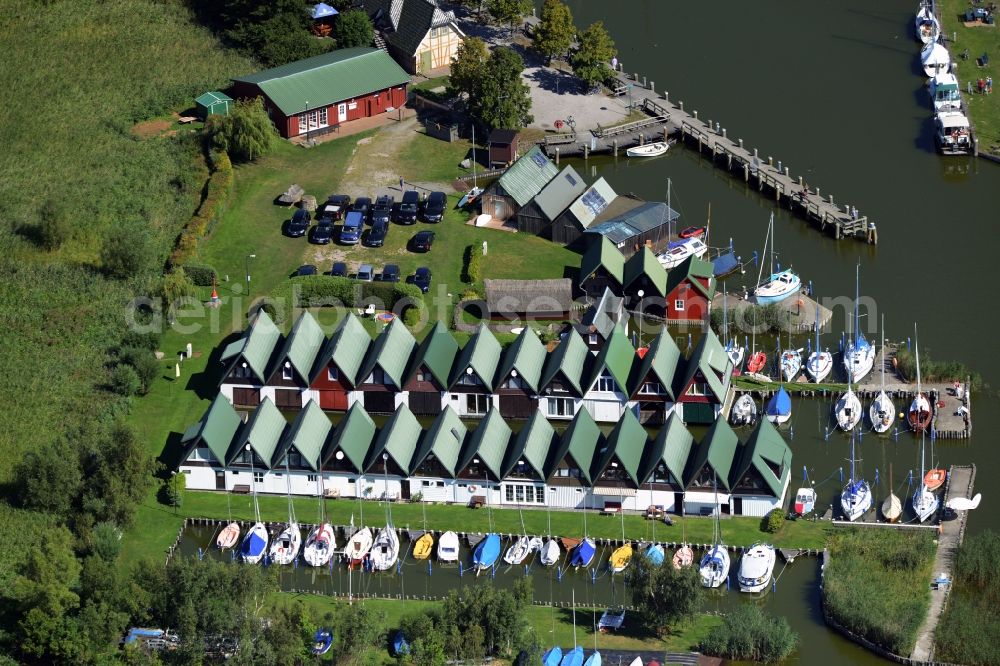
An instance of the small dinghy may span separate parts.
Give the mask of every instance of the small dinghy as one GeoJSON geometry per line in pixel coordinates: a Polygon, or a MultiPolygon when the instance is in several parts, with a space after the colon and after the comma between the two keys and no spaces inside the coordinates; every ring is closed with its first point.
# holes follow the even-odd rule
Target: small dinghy
{"type": "Polygon", "coordinates": [[[221,550],[225,550],[234,546],[239,538],[240,530],[239,524],[235,522],[231,522],[223,528],[217,537],[216,542],[217,547],[221,550]]]}
{"type": "Polygon", "coordinates": [[[755,424],[758,418],[756,402],[749,393],[745,393],[737,399],[732,408],[730,416],[730,423],[734,426],[751,426],[755,424]]]}
{"type": "Polygon", "coordinates": [[[770,545],[762,543],[756,543],[742,555],[738,576],[738,580],[741,592],[756,593],[765,590],[771,579],[776,560],[775,549],[770,545]]]}
{"type": "Polygon", "coordinates": [[[658,544],[650,544],[644,552],[644,557],[654,566],[661,566],[665,558],[665,552],[662,546],[658,544]]]}
{"type": "Polygon", "coordinates": [[[881,508],[883,517],[890,523],[894,523],[898,522],[902,513],[902,505],[900,500],[894,493],[890,493],[888,497],[884,501],[881,508]]]}
{"type": "Polygon", "coordinates": [[[815,507],[815,503],[817,495],[815,489],[807,487],[797,489],[794,502],[794,510],[796,514],[803,516],[813,511],[815,507]]]}
{"type": "Polygon", "coordinates": [[[973,498],[955,497],[947,500],[946,505],[949,509],[956,511],[961,511],[974,510],[979,506],[981,499],[981,493],[977,493],[973,498]]]}
{"type": "Polygon", "coordinates": [[[556,645],[545,653],[542,658],[542,666],[559,666],[563,656],[561,648],[556,645]]]}
{"type": "Polygon", "coordinates": [[[351,566],[361,564],[365,557],[369,552],[372,546],[373,540],[373,536],[370,528],[364,527],[353,534],[344,550],[344,554],[351,566]]]}
{"type": "Polygon", "coordinates": [[[700,237],[704,235],[706,231],[706,227],[691,226],[685,228],[679,233],[679,237],[683,239],[691,238],[696,237],[700,237]]]}
{"type": "Polygon", "coordinates": [[[329,561],[336,546],[333,528],[329,523],[324,523],[313,528],[307,537],[303,553],[303,558],[310,566],[325,566],[329,561]]]}
{"type": "Polygon", "coordinates": [[[595,651],[587,658],[583,665],[584,666],[602,666],[602,659],[601,655],[599,651],[595,651]]]}
{"type": "Polygon", "coordinates": [[[668,151],[669,147],[668,143],[664,142],[657,142],[638,146],[634,146],[626,150],[627,157],[654,157],[662,155],[668,151]]]}
{"type": "Polygon", "coordinates": [[[289,523],[281,533],[277,536],[272,545],[270,551],[270,558],[274,563],[282,565],[287,565],[292,563],[298,555],[301,544],[301,533],[297,523],[289,523]]]}
{"type": "Polygon", "coordinates": [[[423,560],[428,558],[433,551],[434,541],[433,535],[429,532],[425,532],[414,542],[413,557],[418,560],[423,560]]]}
{"type": "Polygon", "coordinates": [[[622,627],[624,622],[626,612],[624,608],[608,609],[603,612],[598,624],[598,631],[603,632],[610,630],[616,631],[622,627]]]}
{"type": "Polygon", "coordinates": [[[540,561],[545,566],[551,566],[558,562],[560,558],[560,548],[558,543],[555,539],[549,538],[544,543],[540,552],[540,561]]]}
{"type": "Polygon", "coordinates": [[[483,192],[482,188],[474,187],[464,194],[458,202],[456,207],[460,209],[470,205],[474,204],[479,197],[483,192]]]}
{"type": "Polygon", "coordinates": [[[630,543],[626,543],[613,551],[609,559],[609,565],[613,573],[620,573],[626,568],[630,562],[633,555],[633,548],[630,543]]]}
{"type": "Polygon", "coordinates": [[[753,375],[759,375],[766,365],[767,361],[767,356],[765,352],[761,351],[756,351],[751,354],[747,361],[746,368],[748,374],[753,375]]]}
{"type": "Polygon", "coordinates": [[[322,655],[327,653],[331,648],[333,640],[333,635],[331,631],[322,627],[321,629],[317,630],[313,639],[313,645],[311,650],[314,655],[322,655]]]}
{"type": "Polygon", "coordinates": [[[836,404],[835,409],[835,415],[838,427],[844,431],[850,431],[857,425],[861,418],[862,412],[861,402],[850,387],[841,397],[836,404]]]}
{"type": "Polygon", "coordinates": [[[928,490],[933,492],[943,485],[947,478],[947,470],[941,469],[932,469],[927,471],[924,477],[924,484],[928,490]]]}
{"type": "Polygon", "coordinates": [[[687,545],[682,545],[674,554],[672,560],[672,565],[678,570],[691,566],[694,560],[694,554],[692,548],[687,545]]]}
{"type": "Polygon", "coordinates": [[[584,656],[583,650],[580,646],[576,646],[574,649],[564,655],[562,661],[560,662],[560,666],[583,666],[584,656]]]}
{"type": "Polygon", "coordinates": [[[782,424],[788,421],[791,415],[792,409],[792,403],[789,395],[782,385],[778,391],[772,396],[767,405],[766,410],[766,415],[768,420],[775,424],[782,424]]]}
{"type": "Polygon", "coordinates": [[[504,555],[504,561],[509,564],[514,565],[522,563],[530,553],[530,540],[526,535],[522,535],[515,540],[508,548],[504,555]]]}
{"type": "Polygon", "coordinates": [[[499,535],[490,533],[476,547],[473,554],[473,564],[477,573],[494,565],[500,554],[501,544],[499,535]]]}
{"type": "Polygon", "coordinates": [[[391,524],[380,530],[374,541],[370,553],[370,558],[373,568],[378,571],[385,571],[391,568],[396,562],[398,558],[399,548],[399,540],[395,530],[391,524]]]}
{"type": "Polygon", "coordinates": [[[577,568],[589,566],[596,553],[596,544],[592,538],[587,537],[582,540],[575,548],[570,559],[570,565],[577,568]]]}
{"type": "Polygon", "coordinates": [[[441,535],[438,541],[437,554],[438,560],[442,562],[456,562],[459,558],[459,536],[453,531],[447,531],[441,535]]]}
{"type": "Polygon", "coordinates": [[[244,562],[254,564],[260,562],[266,552],[269,536],[265,526],[260,522],[256,522],[246,534],[241,545],[241,557],[244,562]]]}

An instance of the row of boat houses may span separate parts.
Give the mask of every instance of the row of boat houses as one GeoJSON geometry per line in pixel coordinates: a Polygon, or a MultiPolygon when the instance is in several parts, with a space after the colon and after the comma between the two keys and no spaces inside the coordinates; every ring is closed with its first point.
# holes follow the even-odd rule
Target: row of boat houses
{"type": "Polygon", "coordinates": [[[564,332],[561,340],[550,352],[529,326],[505,350],[487,326],[481,325],[462,348],[441,321],[435,324],[420,343],[398,318],[385,327],[374,340],[353,313],[348,314],[329,338],[309,311],[302,313],[286,337],[264,310],[259,311],[244,333],[221,352],[224,370],[219,392],[236,407],[253,409],[268,399],[281,410],[302,410],[313,402],[322,410],[345,412],[358,403],[372,414],[394,414],[402,405],[415,415],[436,416],[449,409],[462,419],[484,417],[495,409],[502,418],[529,419],[537,413],[554,420],[571,420],[583,410],[596,422],[615,423],[628,411],[648,425],[663,424],[674,411],[686,423],[713,424],[730,395],[733,366],[717,336],[709,329],[686,358],[666,329],[647,347],[635,349],[622,323],[602,314],[564,332]]]}
{"type": "Polygon", "coordinates": [[[354,404],[336,423],[313,401],[290,420],[267,398],[245,418],[220,394],[201,419],[182,436],[180,469],[191,489],[395,500],[421,499],[427,501],[480,505],[640,511],[653,507],[676,513],[709,514],[717,505],[723,514],[761,516],[782,505],[789,485],[792,455],[789,447],[771,423],[764,419],[743,443],[723,418],[718,420],[697,443],[676,413],[665,424],[651,436],[632,412],[626,411],[606,435],[586,410],[581,410],[560,434],[539,411],[516,432],[494,407],[473,429],[448,406],[425,428],[406,404],[400,405],[380,429],[361,404],[354,404]]]}

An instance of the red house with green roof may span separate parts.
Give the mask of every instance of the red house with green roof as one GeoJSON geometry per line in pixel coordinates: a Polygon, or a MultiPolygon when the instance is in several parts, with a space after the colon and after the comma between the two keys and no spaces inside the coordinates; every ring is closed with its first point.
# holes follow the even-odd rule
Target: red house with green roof
{"type": "Polygon", "coordinates": [[[716,290],[716,281],[711,263],[692,256],[668,272],[665,289],[666,319],[673,323],[693,323],[702,324],[708,321],[711,302],[716,290]]]}

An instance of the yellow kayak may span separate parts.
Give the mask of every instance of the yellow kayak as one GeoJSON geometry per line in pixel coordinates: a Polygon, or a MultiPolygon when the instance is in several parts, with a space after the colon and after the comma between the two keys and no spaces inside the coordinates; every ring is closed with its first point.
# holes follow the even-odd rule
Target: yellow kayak
{"type": "Polygon", "coordinates": [[[609,563],[613,572],[617,573],[622,571],[628,566],[633,554],[633,549],[631,544],[626,544],[614,550],[609,559],[609,563]]]}
{"type": "Polygon", "coordinates": [[[434,540],[433,536],[430,532],[426,532],[417,539],[414,545],[413,552],[414,559],[421,560],[427,559],[433,550],[434,540]]]}

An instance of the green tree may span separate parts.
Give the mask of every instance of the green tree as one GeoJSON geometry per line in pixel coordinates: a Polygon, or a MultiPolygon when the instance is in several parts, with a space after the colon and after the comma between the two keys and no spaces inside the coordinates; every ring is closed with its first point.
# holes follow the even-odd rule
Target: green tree
{"type": "Polygon", "coordinates": [[[109,386],[113,392],[126,397],[134,396],[142,390],[142,382],[137,372],[132,366],[125,364],[121,364],[116,366],[110,371],[109,386]]]}
{"type": "Polygon", "coordinates": [[[109,274],[120,279],[128,279],[136,276],[150,268],[153,258],[152,240],[147,223],[137,219],[132,219],[121,222],[110,229],[104,239],[100,256],[102,265],[109,274]]]}
{"type": "Polygon", "coordinates": [[[490,0],[489,5],[489,10],[492,16],[498,20],[501,24],[507,24],[512,34],[516,24],[519,24],[524,16],[532,11],[532,4],[531,0],[490,0]]]}
{"type": "Polygon", "coordinates": [[[589,90],[611,78],[610,62],[616,54],[616,46],[604,26],[602,21],[597,21],[588,27],[580,36],[578,48],[572,57],[572,64],[575,74],[585,82],[589,90]]]}
{"type": "Polygon", "coordinates": [[[449,93],[453,95],[465,94],[469,97],[478,92],[482,81],[486,75],[486,68],[490,55],[486,42],[477,37],[465,37],[459,45],[450,67],[449,84],[449,93]]]}
{"type": "Polygon", "coordinates": [[[183,474],[172,474],[171,476],[163,480],[159,495],[160,501],[164,504],[171,507],[178,508],[182,506],[183,502],[183,492],[186,486],[186,476],[183,474]]]}
{"type": "Polygon", "coordinates": [[[534,30],[533,39],[533,49],[550,61],[553,58],[567,53],[576,34],[576,30],[570,8],[564,3],[559,0],[545,0],[542,10],[539,23],[534,30]]]}
{"type": "Polygon", "coordinates": [[[152,352],[146,349],[138,347],[123,347],[118,353],[119,363],[130,366],[135,371],[140,383],[139,393],[146,395],[151,388],[153,383],[161,372],[161,365],[152,352]]]}
{"type": "Polygon", "coordinates": [[[164,276],[162,284],[162,296],[164,303],[164,309],[172,315],[178,304],[185,298],[192,297],[195,293],[195,287],[183,267],[177,266],[164,276]]]}
{"type": "Polygon", "coordinates": [[[38,449],[29,449],[17,467],[14,475],[17,497],[21,505],[29,509],[47,512],[63,518],[68,516],[83,484],[83,476],[78,452],[73,442],[65,438],[59,438],[38,449]]]}
{"type": "Polygon", "coordinates": [[[84,470],[87,480],[80,503],[92,525],[106,520],[122,526],[129,526],[137,506],[145,496],[152,479],[154,462],[132,428],[123,423],[116,423],[94,442],[84,442],[87,464],[84,470]]]}
{"type": "Polygon", "coordinates": [[[339,14],[333,30],[333,36],[336,41],[337,48],[345,48],[363,46],[371,46],[374,38],[374,31],[372,23],[365,11],[360,9],[355,9],[339,14]]]}
{"type": "Polygon", "coordinates": [[[655,566],[645,557],[634,559],[625,579],[631,588],[632,602],[636,607],[640,623],[647,629],[661,635],[668,633],[671,628],[695,612],[700,607],[703,591],[698,571],[695,567],[687,567],[679,570],[671,566],[655,566]]]}
{"type": "Polygon", "coordinates": [[[101,522],[95,526],[91,533],[91,537],[90,544],[92,553],[109,562],[115,562],[121,549],[121,542],[122,532],[117,526],[110,522],[101,522]]]}
{"type": "Polygon", "coordinates": [[[521,75],[524,69],[524,64],[520,55],[507,47],[498,47],[492,51],[487,66],[488,77],[483,81],[479,94],[472,102],[473,117],[489,129],[522,127],[532,123],[530,89],[522,80],[521,75]]]}
{"type": "Polygon", "coordinates": [[[231,107],[229,116],[211,116],[210,129],[214,144],[217,148],[227,151],[234,161],[248,162],[269,152],[278,138],[278,134],[265,109],[262,98],[258,97],[252,100],[239,100],[231,107]]]}
{"type": "Polygon", "coordinates": [[[51,251],[59,248],[72,237],[73,225],[65,205],[54,199],[49,199],[41,206],[39,225],[39,240],[44,248],[51,251]]]}

